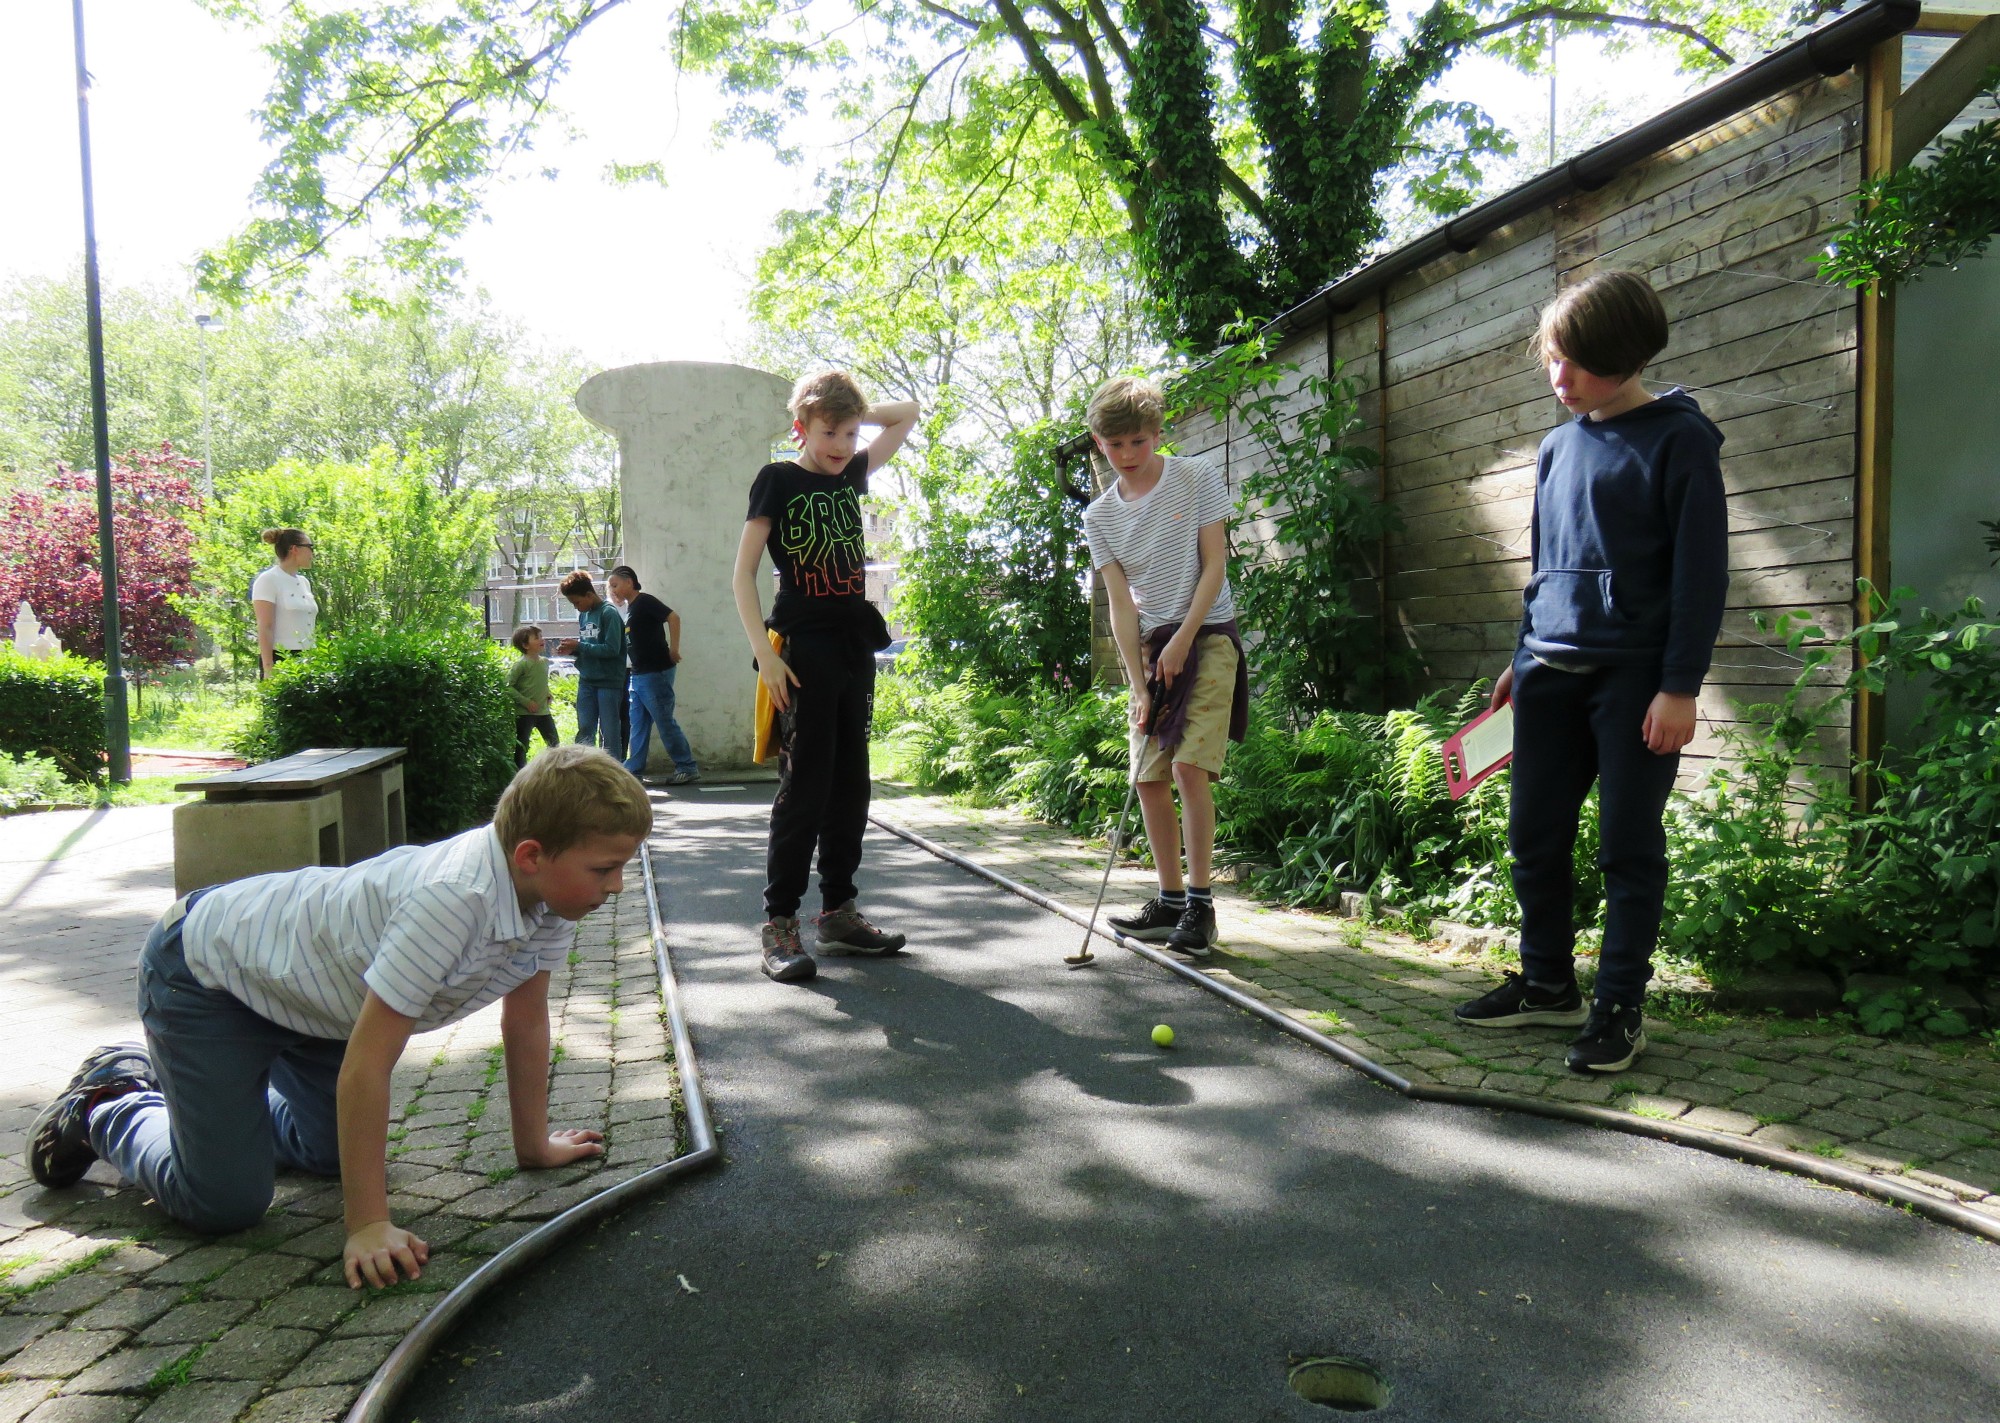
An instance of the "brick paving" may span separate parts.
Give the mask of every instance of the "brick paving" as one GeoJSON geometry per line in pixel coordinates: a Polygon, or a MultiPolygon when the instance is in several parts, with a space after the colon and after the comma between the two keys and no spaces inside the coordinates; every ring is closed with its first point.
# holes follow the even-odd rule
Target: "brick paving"
{"type": "MultiPolygon", "coordinates": [[[[1721,1015],[1680,994],[1648,1005],[1648,1049],[1632,1071],[1604,1078],[1578,1078],[1562,1065],[1565,1029],[1481,1030],[1457,1025],[1449,1009],[1497,982],[1503,944],[1499,934],[1457,930],[1425,943],[1352,918],[1272,908],[1225,884],[1217,889],[1222,945],[1202,969],[1414,1081],[1606,1106],[1838,1159],[1845,1165],[1904,1177],[1909,1183],[2000,1218],[2000,1040],[1906,1041],[1860,1035],[1849,1024],[1721,1015]]],[[[1007,812],[878,784],[875,812],[1064,903],[1088,910],[1103,870],[1104,846],[1007,812]]],[[[1142,900],[1155,884],[1149,871],[1123,864],[1113,871],[1107,911],[1142,900]]]]}
{"type": "Polygon", "coordinates": [[[551,1075],[551,1125],[602,1128],[609,1148],[601,1161],[547,1172],[516,1172],[510,1142],[497,1004],[446,1030],[415,1038],[395,1076],[389,1176],[394,1216],[429,1242],[433,1254],[422,1278],[381,1292],[351,1292],[342,1280],[339,1185],[309,1176],[282,1176],[274,1208],[258,1227],[229,1237],[200,1238],[176,1227],[135,1191],[119,1188],[101,1165],[74,1191],[45,1192],[30,1181],[22,1158],[26,1124],[96,1042],[137,1035],[131,982],[144,930],[172,900],[170,806],[93,812],[55,812],[0,820],[0,1043],[0,1423],[321,1423],[342,1418],[366,1379],[444,1292],[536,1223],[678,1153],[677,1098],[642,892],[628,893],[582,923],[569,966],[550,983],[556,1060],[551,1075]]]}

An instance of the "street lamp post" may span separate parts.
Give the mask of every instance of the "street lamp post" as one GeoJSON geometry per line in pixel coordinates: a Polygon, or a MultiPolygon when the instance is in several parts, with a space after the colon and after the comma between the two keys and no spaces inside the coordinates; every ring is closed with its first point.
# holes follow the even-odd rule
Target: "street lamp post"
{"type": "Polygon", "coordinates": [[[104,714],[107,738],[109,780],[117,785],[131,780],[129,715],[120,652],[121,635],[118,596],[118,573],[114,533],[101,298],[95,232],[88,99],[90,81],[85,56],[83,0],[72,0],[85,244],[84,253],[87,339],[91,390],[103,604],[102,614],[105,668],[104,714]]]}
{"type": "Polygon", "coordinates": [[[213,497],[211,408],[209,399],[208,367],[206,350],[209,331],[221,325],[223,319],[213,314],[204,312],[196,314],[195,321],[199,329],[200,379],[202,407],[202,492],[205,500],[213,497]]]}

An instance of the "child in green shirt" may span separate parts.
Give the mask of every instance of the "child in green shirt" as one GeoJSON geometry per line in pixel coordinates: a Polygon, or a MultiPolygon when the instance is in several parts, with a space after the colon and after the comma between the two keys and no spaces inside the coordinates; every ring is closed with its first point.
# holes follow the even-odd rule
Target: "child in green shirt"
{"type": "Polygon", "coordinates": [[[509,669],[507,676],[509,691],[515,705],[517,746],[515,761],[517,770],[525,765],[531,731],[539,731],[547,746],[556,746],[559,738],[551,707],[548,666],[542,655],[543,635],[537,626],[524,626],[512,634],[512,644],[522,655],[509,669]]]}

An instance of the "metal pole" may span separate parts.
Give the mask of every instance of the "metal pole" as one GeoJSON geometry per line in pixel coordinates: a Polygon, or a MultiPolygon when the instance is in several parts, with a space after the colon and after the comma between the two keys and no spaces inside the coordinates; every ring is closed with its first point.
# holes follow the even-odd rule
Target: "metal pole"
{"type": "Polygon", "coordinates": [[[113,785],[131,781],[129,722],[125,682],[121,667],[117,561],[115,549],[101,301],[96,246],[88,101],[89,79],[85,56],[83,0],[72,0],[85,242],[84,253],[88,357],[90,366],[93,433],[96,464],[100,557],[102,579],[105,682],[104,712],[109,759],[108,776],[113,785]]]}
{"type": "Polygon", "coordinates": [[[1557,34],[1555,17],[1552,13],[1549,20],[1549,108],[1548,131],[1548,168],[1554,168],[1557,161],[1557,34]]]}

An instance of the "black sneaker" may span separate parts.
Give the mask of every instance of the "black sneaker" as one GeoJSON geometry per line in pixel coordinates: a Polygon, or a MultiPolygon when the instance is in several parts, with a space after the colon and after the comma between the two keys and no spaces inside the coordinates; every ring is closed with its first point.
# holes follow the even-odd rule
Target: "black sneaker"
{"type": "Polygon", "coordinates": [[[1458,1005],[1454,1010],[1456,1021],[1467,1025],[1493,1028],[1549,1025],[1573,1027],[1584,1023],[1589,1014],[1574,981],[1559,990],[1532,984],[1519,974],[1508,970],[1504,975],[1502,984],[1475,1000],[1458,1005]]]}
{"type": "Polygon", "coordinates": [[[1608,1073],[1626,1070],[1646,1047],[1642,1010],[1638,1007],[1610,1004],[1600,1000],[1593,1003],[1582,1033],[1569,1046],[1566,1061],[1570,1070],[1580,1073],[1608,1073]]]}
{"type": "Polygon", "coordinates": [[[701,778],[700,770],[690,771],[677,771],[667,778],[665,784],[672,786],[688,785],[699,782],[701,778]]]}
{"type": "Polygon", "coordinates": [[[1212,900],[1195,900],[1191,898],[1179,918],[1175,928],[1165,942],[1165,948],[1197,958],[1206,958],[1217,938],[1216,916],[1212,900]]]}
{"type": "Polygon", "coordinates": [[[836,909],[824,911],[815,920],[817,943],[823,949],[837,949],[845,952],[885,956],[896,953],[906,945],[906,936],[900,933],[883,933],[860,914],[853,900],[848,900],[836,909]]]}
{"type": "Polygon", "coordinates": [[[1112,916],[1107,921],[1110,927],[1120,935],[1144,942],[1163,942],[1171,936],[1179,923],[1186,906],[1173,907],[1156,897],[1146,902],[1135,914],[1124,916],[1112,916]]]}
{"type": "Polygon", "coordinates": [[[762,971],[774,981],[782,983],[804,982],[816,976],[816,963],[800,942],[797,916],[773,916],[762,928],[762,971]]]}
{"type": "Polygon", "coordinates": [[[88,1140],[89,1112],[97,1105],[135,1092],[157,1090],[149,1056],[142,1045],[129,1042],[100,1047],[86,1058],[61,1095],[38,1115],[29,1132],[29,1165],[34,1179],[45,1187],[64,1188],[81,1180],[97,1157],[88,1140]]]}

